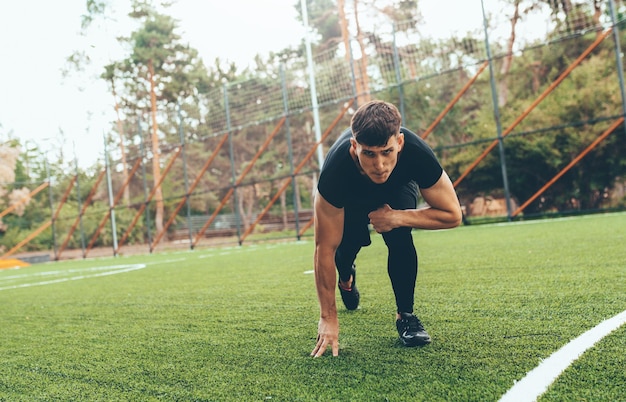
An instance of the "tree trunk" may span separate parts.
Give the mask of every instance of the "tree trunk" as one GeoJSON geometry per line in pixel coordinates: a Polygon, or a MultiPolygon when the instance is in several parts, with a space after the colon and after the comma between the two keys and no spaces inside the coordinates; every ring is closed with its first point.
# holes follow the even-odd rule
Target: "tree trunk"
{"type": "Polygon", "coordinates": [[[286,203],[286,193],[287,192],[283,191],[280,196],[280,203],[282,216],[283,230],[287,230],[288,228],[288,213],[286,203]]]}
{"type": "Polygon", "coordinates": [[[245,232],[250,227],[250,222],[247,215],[245,206],[246,204],[245,199],[247,196],[247,192],[241,187],[237,187],[235,191],[237,195],[237,208],[241,222],[240,222],[245,232]]]}
{"type": "MultiPolygon", "coordinates": [[[[601,26],[601,22],[600,20],[602,16],[602,12],[601,5],[603,1],[601,0],[594,0],[593,4],[594,6],[593,22],[595,27],[599,27],[601,26]]],[[[602,29],[598,29],[596,32],[596,37],[602,35],[602,29]]]]}
{"type": "MultiPolygon", "coordinates": [[[[119,109],[119,104],[117,100],[117,96],[115,86],[114,79],[111,79],[112,92],[114,99],[114,106],[117,118],[117,125],[118,131],[120,138],[120,144],[121,158],[123,167],[123,171],[122,171],[124,183],[128,183],[128,173],[126,155],[124,141],[125,143],[125,136],[122,122],[120,118],[119,109]]],[[[124,190],[124,201],[127,207],[131,206],[130,205],[130,197],[129,186],[127,185],[124,190]]]]}
{"type": "Polygon", "coordinates": [[[500,107],[506,105],[508,98],[508,86],[506,82],[506,77],[511,68],[513,57],[513,49],[516,37],[516,24],[520,18],[519,9],[519,4],[521,0],[516,0],[514,5],[515,7],[514,13],[511,19],[511,29],[509,38],[507,44],[507,49],[500,72],[501,76],[500,82],[498,86],[498,103],[500,107]]]}
{"type": "Polygon", "coordinates": [[[572,5],[570,0],[561,0],[561,4],[563,11],[565,15],[565,22],[567,29],[568,33],[572,31],[572,27],[571,27],[569,18],[571,10],[572,10],[572,5]]]}
{"type": "Polygon", "coordinates": [[[148,64],[150,79],[151,112],[152,120],[152,150],[153,156],[152,163],[153,167],[154,185],[156,186],[155,197],[156,206],[155,223],[156,232],[158,233],[162,232],[163,228],[164,205],[163,202],[162,190],[159,183],[161,179],[160,162],[160,153],[158,137],[158,126],[156,112],[156,98],[154,74],[154,69],[152,60],[149,60],[148,64]]]}
{"type": "Polygon", "coordinates": [[[532,87],[533,93],[537,93],[539,90],[541,84],[540,80],[543,68],[541,64],[541,61],[537,61],[532,63],[531,63],[530,67],[531,66],[533,73],[532,87]]]}
{"type": "MultiPolygon", "coordinates": [[[[345,57],[348,63],[351,63],[353,60],[353,55],[351,50],[349,29],[348,28],[348,23],[345,12],[345,0],[338,0],[338,5],[339,17],[342,34],[342,38],[345,48],[346,53],[345,57]]],[[[355,71],[355,91],[358,96],[364,92],[360,78],[360,69],[357,68],[357,71],[355,71]]]]}
{"type": "Polygon", "coordinates": [[[356,79],[361,81],[361,92],[357,93],[358,106],[362,105],[370,100],[369,85],[369,81],[367,71],[368,60],[364,43],[363,42],[363,35],[360,27],[357,3],[358,5],[358,0],[354,0],[354,14],[357,33],[357,40],[359,44],[361,54],[361,58],[358,64],[359,77],[356,79]]]}

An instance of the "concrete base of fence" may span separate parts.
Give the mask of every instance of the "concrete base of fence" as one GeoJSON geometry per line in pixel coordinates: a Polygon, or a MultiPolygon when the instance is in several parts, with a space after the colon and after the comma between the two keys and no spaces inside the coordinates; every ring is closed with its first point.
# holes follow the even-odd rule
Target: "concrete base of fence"
{"type": "Polygon", "coordinates": [[[31,264],[41,263],[46,262],[50,262],[51,258],[50,254],[35,254],[31,255],[25,256],[20,256],[19,259],[20,260],[30,265],[31,264]]]}

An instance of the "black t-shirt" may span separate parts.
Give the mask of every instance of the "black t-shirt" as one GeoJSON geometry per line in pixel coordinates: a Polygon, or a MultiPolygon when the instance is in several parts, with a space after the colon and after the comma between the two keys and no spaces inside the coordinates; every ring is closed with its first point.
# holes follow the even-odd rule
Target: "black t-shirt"
{"type": "Polygon", "coordinates": [[[351,134],[351,128],[344,131],[329,150],[322,167],[318,183],[318,191],[328,202],[337,208],[352,207],[361,207],[372,210],[387,202],[388,198],[413,181],[420,188],[428,188],[434,185],[440,178],[443,170],[431,148],[419,136],[404,127],[400,130],[404,135],[404,146],[398,158],[397,164],[389,178],[385,183],[375,184],[366,176],[361,174],[349,151],[351,134]]]}

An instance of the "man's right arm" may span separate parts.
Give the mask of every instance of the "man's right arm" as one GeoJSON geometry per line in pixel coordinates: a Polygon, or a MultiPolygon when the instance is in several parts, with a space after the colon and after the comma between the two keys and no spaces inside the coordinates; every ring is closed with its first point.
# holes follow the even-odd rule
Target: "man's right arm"
{"type": "Polygon", "coordinates": [[[315,253],[314,258],[315,280],[320,309],[320,318],[318,326],[318,335],[316,345],[311,355],[315,357],[322,356],[330,345],[332,349],[333,356],[337,356],[339,348],[338,336],[339,332],[335,292],[336,284],[335,252],[341,241],[343,234],[344,210],[333,206],[317,192],[314,202],[315,224],[315,253]]]}

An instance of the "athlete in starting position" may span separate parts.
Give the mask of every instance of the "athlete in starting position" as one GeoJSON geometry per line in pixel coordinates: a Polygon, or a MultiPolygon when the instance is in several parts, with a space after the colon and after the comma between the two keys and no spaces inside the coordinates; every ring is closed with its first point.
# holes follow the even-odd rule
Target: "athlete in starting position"
{"type": "Polygon", "coordinates": [[[336,268],[339,275],[338,285],[343,302],[349,311],[358,308],[360,297],[356,284],[355,260],[360,248],[371,243],[368,224],[381,234],[388,249],[387,267],[396,301],[396,326],[401,342],[407,346],[423,345],[432,341],[418,318],[413,313],[415,287],[417,275],[417,255],[411,233],[413,228],[424,229],[444,229],[458,226],[462,218],[460,205],[452,183],[429,146],[414,133],[401,126],[401,115],[394,105],[381,101],[372,101],[360,107],[353,116],[350,128],[343,132],[329,151],[321,171],[314,203],[315,225],[315,250],[314,257],[315,279],[320,308],[317,342],[311,354],[315,357],[322,356],[330,345],[334,357],[339,353],[339,325],[335,298],[336,268]],[[418,193],[428,206],[417,209],[418,193]]]}

